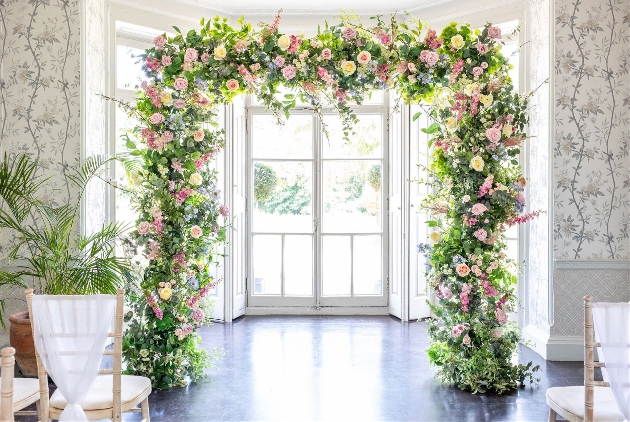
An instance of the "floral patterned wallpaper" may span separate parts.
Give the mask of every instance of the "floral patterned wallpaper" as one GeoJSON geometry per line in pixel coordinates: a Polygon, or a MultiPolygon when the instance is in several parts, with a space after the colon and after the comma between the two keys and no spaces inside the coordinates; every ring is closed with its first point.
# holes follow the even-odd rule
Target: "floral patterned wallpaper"
{"type": "Polygon", "coordinates": [[[556,259],[629,259],[630,202],[630,73],[630,3],[626,0],[555,0],[555,135],[553,156],[554,166],[554,255],[556,259]]]}
{"type": "MultiPolygon", "coordinates": [[[[2,63],[2,73],[0,79],[0,152],[11,154],[25,153],[39,160],[40,175],[57,175],[48,184],[45,198],[52,204],[67,204],[73,197],[72,186],[64,176],[79,164],[80,158],[80,21],[79,0],[5,0],[0,2],[0,52],[2,63]]],[[[3,244],[11,243],[11,239],[0,239],[0,259],[3,255],[3,244]]]]}

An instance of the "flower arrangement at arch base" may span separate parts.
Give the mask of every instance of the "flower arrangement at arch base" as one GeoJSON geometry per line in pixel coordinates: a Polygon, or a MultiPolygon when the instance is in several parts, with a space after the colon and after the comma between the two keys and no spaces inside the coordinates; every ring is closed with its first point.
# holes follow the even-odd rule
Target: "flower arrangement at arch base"
{"type": "Polygon", "coordinates": [[[365,26],[352,15],[343,15],[339,25],[327,26],[311,39],[279,32],[280,17],[256,30],[240,19],[240,28],[231,28],[225,19],[202,20],[200,30],[182,34],[177,28],[175,37],[159,36],[141,58],[148,80],[141,85],[135,106],[126,105],[127,112],[141,123],[128,134],[127,146],[138,161],[130,173],[132,198],[139,216],[134,237],[144,256],[140,285],[129,288],[134,310],[123,349],[129,372],[149,376],[158,388],[185,385],[188,379],[199,380],[215,354],[200,348],[196,328],[206,322],[208,313],[199,305],[217,281],[211,277],[211,266],[219,246],[225,241],[229,210],[222,205],[215,172],[208,165],[224,146],[223,132],[217,129],[215,105],[228,104],[239,94],[253,94],[279,117],[288,115],[297,102],[296,95],[320,116],[325,104],[338,112],[348,138],[356,119],[349,103],[362,103],[373,90],[396,89],[406,102],[434,101],[434,124],[426,131],[434,135],[434,177],[442,192],[425,204],[439,216],[432,224],[441,229],[440,240],[425,250],[432,268],[432,284],[440,296],[440,304],[433,309],[440,320],[430,328],[432,343],[428,353],[443,379],[475,392],[485,388],[502,392],[531,377],[530,366],[513,366],[510,361],[519,340],[516,331],[503,322],[512,302],[513,277],[508,270],[509,260],[501,254],[503,230],[511,223],[534,215],[520,216],[524,201],[517,162],[518,147],[524,140],[526,99],[512,93],[507,59],[500,54],[501,31],[488,23],[482,31],[452,24],[439,35],[414,19],[412,24],[376,17],[374,26],[365,26]],[[298,93],[278,99],[280,85],[298,93]]]}

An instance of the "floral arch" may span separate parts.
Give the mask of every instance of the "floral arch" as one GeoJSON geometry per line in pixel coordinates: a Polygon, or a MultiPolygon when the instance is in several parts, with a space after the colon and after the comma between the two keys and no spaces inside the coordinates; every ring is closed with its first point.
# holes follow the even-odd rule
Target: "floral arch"
{"type": "Polygon", "coordinates": [[[217,246],[226,240],[230,211],[221,203],[216,174],[205,165],[225,146],[223,132],[212,128],[216,105],[230,103],[237,94],[251,93],[282,118],[297,104],[294,96],[281,101],[275,95],[280,84],[293,90],[320,115],[324,103],[336,109],[341,117],[347,137],[352,136],[352,125],[357,119],[348,103],[360,103],[374,89],[396,89],[405,102],[432,102],[430,113],[435,122],[424,131],[432,136],[433,161],[428,176],[436,191],[423,205],[435,216],[428,224],[434,228],[429,241],[418,248],[428,257],[430,285],[439,301],[432,309],[437,318],[430,324],[431,345],[428,351],[431,362],[438,366],[441,379],[475,392],[489,390],[503,392],[533,378],[531,365],[513,365],[511,360],[520,339],[516,325],[507,321],[506,313],[515,309],[514,270],[518,265],[505,255],[504,231],[510,226],[530,220],[537,212],[524,214],[525,200],[523,193],[525,182],[516,159],[525,136],[527,98],[514,93],[508,73],[508,61],[501,53],[501,29],[488,23],[481,31],[453,23],[439,34],[414,20],[411,24],[376,17],[374,26],[365,26],[348,15],[338,25],[321,27],[313,38],[279,33],[280,15],[270,24],[255,29],[241,19],[238,28],[231,28],[225,19],[201,20],[201,29],[183,34],[176,28],[175,37],[158,36],[141,60],[150,82],[143,83],[135,105],[126,108],[141,124],[128,133],[127,146],[137,158],[129,177],[139,218],[133,236],[147,260],[140,285],[129,293],[136,311],[123,347],[129,372],[149,376],[158,389],[185,385],[188,379],[197,380],[211,363],[212,353],[200,348],[196,330],[207,318],[199,302],[216,283],[208,270],[217,246]]]}

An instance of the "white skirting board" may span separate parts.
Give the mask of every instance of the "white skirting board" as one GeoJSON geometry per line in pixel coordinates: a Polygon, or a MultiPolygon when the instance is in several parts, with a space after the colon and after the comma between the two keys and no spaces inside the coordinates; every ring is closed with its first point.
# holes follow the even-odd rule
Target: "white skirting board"
{"type": "Polygon", "coordinates": [[[556,336],[550,335],[539,329],[530,325],[524,328],[522,332],[523,339],[532,343],[528,346],[545,359],[551,361],[584,361],[584,336],[556,336]]]}
{"type": "Polygon", "coordinates": [[[323,307],[319,308],[309,307],[247,307],[246,310],[245,315],[341,315],[389,315],[389,307],[323,307]]]}

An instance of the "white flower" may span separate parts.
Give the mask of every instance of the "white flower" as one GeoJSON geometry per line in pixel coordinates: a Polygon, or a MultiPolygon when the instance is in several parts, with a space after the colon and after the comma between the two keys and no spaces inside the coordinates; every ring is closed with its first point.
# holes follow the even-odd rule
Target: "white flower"
{"type": "Polygon", "coordinates": [[[289,36],[285,35],[283,35],[278,38],[277,45],[282,51],[286,51],[289,47],[291,43],[289,36]]]}
{"type": "Polygon", "coordinates": [[[189,181],[192,185],[201,185],[201,184],[203,181],[203,177],[198,173],[194,173],[190,176],[189,181]]]}
{"type": "Polygon", "coordinates": [[[214,55],[214,59],[217,60],[221,60],[226,57],[227,53],[227,51],[224,46],[216,46],[213,53],[214,55]]]}
{"type": "Polygon", "coordinates": [[[485,106],[488,107],[493,104],[493,95],[491,94],[485,95],[481,94],[479,97],[480,102],[485,106]]]}
{"type": "Polygon", "coordinates": [[[479,172],[483,170],[484,166],[484,161],[482,157],[480,156],[476,156],[471,159],[470,163],[470,167],[474,170],[479,172]]]}

